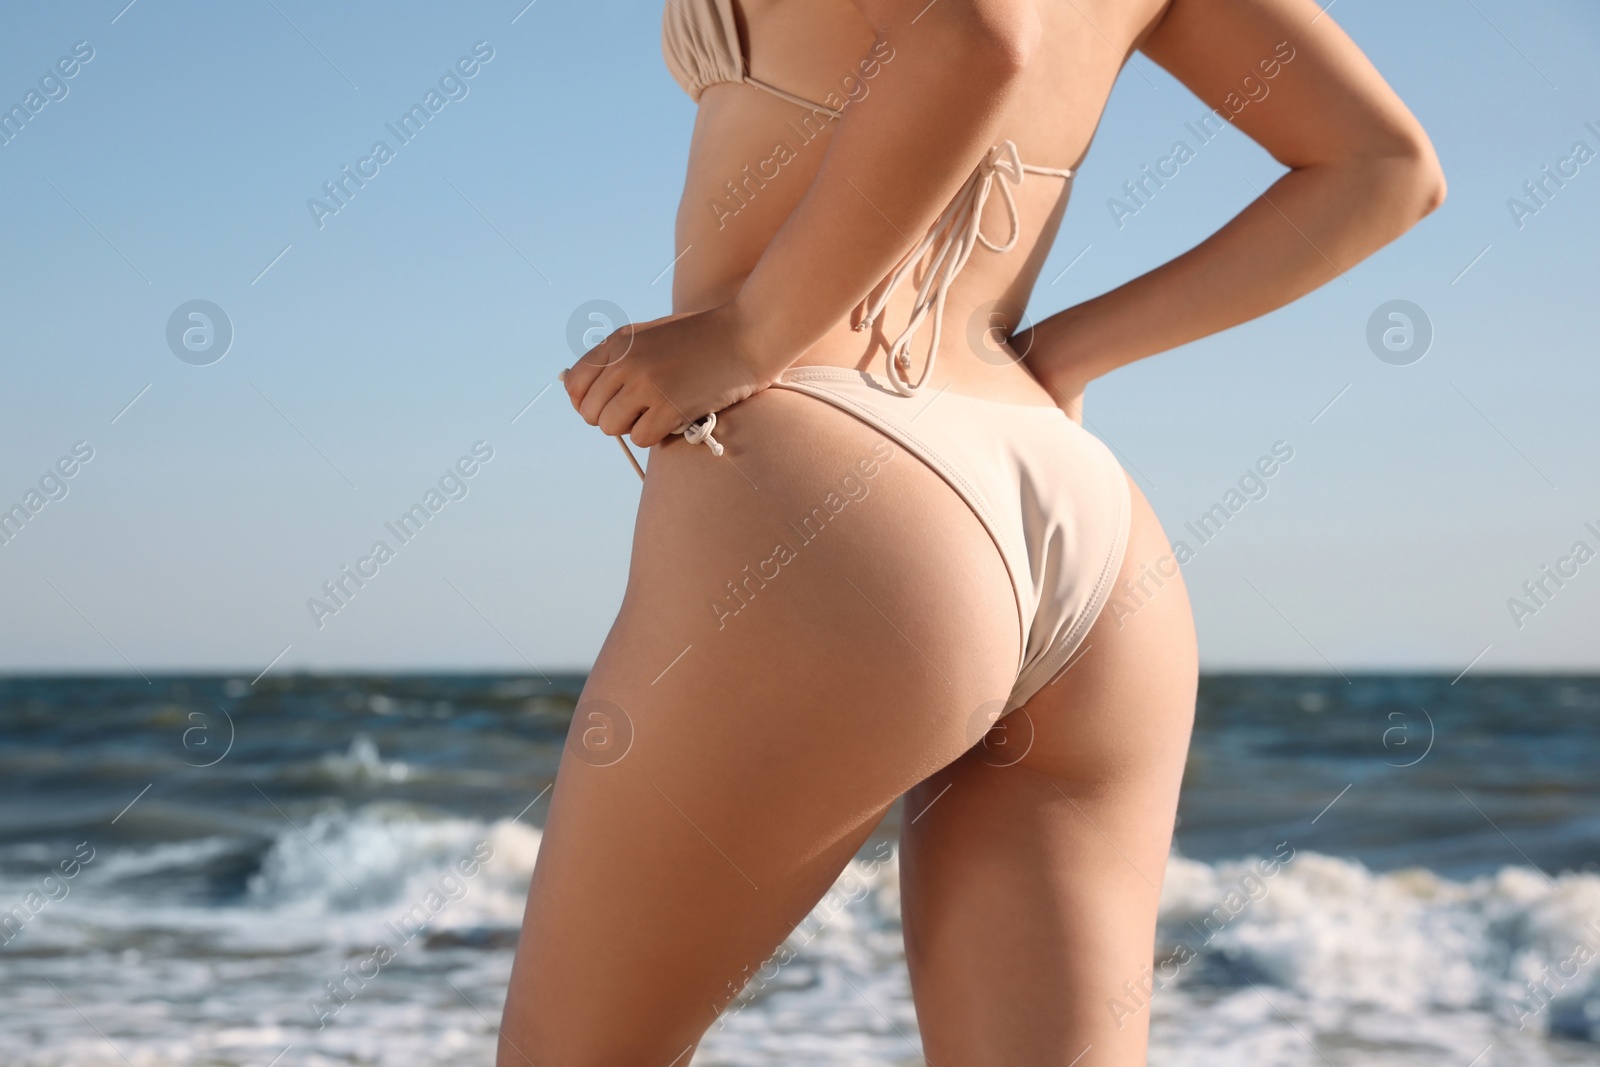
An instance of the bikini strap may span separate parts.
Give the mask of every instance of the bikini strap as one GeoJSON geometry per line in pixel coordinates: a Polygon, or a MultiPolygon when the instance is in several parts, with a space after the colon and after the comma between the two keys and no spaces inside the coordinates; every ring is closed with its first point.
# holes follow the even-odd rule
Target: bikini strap
{"type": "Polygon", "coordinates": [[[774,96],[812,111],[825,114],[834,120],[843,118],[842,112],[821,105],[744,74],[743,83],[765,91],[774,96]]]}
{"type": "Polygon", "coordinates": [[[909,323],[889,348],[887,373],[891,386],[903,396],[911,396],[928,380],[933,370],[941,338],[943,312],[948,290],[979,242],[991,251],[1003,253],[1015,247],[1020,235],[1019,218],[1011,186],[1021,185],[1027,172],[1071,178],[1072,170],[1022,164],[1015,143],[1008,138],[991,148],[920,243],[899,265],[876,300],[872,301],[855,330],[869,329],[878,319],[900,283],[928,258],[927,270],[918,289],[909,323]],[[1005,203],[1010,225],[1010,235],[1003,244],[994,243],[980,230],[983,212],[991,193],[997,184],[1005,203]],[[931,344],[923,373],[915,382],[909,381],[911,341],[929,315],[933,320],[931,344]]]}

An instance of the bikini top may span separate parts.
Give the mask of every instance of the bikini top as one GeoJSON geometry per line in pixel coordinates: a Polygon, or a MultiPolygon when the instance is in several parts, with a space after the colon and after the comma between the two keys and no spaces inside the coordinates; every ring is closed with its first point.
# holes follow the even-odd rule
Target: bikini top
{"type": "MultiPolygon", "coordinates": [[[[916,248],[899,265],[876,300],[870,302],[855,330],[867,330],[877,321],[894,291],[925,259],[928,264],[907,325],[889,348],[886,375],[895,391],[909,398],[930,378],[938,352],[946,294],[978,243],[1000,254],[1014,248],[1020,236],[1019,218],[1010,185],[1020,185],[1028,172],[1071,178],[1072,170],[1023,164],[1013,141],[1007,139],[990,149],[916,248]],[[1002,243],[992,242],[981,230],[982,213],[997,182],[1010,220],[1010,237],[1002,243]],[[931,317],[932,343],[922,375],[911,381],[910,347],[917,330],[931,317]]],[[[734,0],[667,0],[663,15],[663,56],[673,78],[697,103],[707,86],[724,83],[746,84],[831,119],[840,119],[843,113],[751,77],[738,32],[734,0]]],[[[686,436],[693,443],[705,442],[720,455],[720,447],[711,436],[715,414],[690,426],[686,436]]]]}
{"type": "Polygon", "coordinates": [[[667,0],[663,15],[663,53],[668,70],[681,87],[698,103],[703,92],[710,85],[724,83],[748,84],[790,102],[833,118],[841,118],[841,112],[815,103],[749,76],[739,37],[733,0],[667,0]]]}

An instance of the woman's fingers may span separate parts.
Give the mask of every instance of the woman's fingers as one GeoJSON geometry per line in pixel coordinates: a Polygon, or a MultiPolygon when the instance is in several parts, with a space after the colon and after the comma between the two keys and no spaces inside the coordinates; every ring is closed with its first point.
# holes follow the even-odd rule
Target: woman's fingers
{"type": "Polygon", "coordinates": [[[598,365],[587,362],[587,358],[580,358],[574,365],[561,372],[560,376],[573,407],[580,410],[585,396],[603,368],[598,365]]]}
{"type": "MultiPolygon", "coordinates": [[[[611,394],[599,412],[597,425],[609,435],[628,435],[634,444],[642,448],[653,447],[689,421],[681,410],[648,378],[631,375],[619,375],[627,380],[611,394]]],[[[609,383],[604,377],[591,391],[591,400],[599,390],[608,389],[609,383]]]]}
{"type": "Polygon", "coordinates": [[[652,403],[640,415],[631,427],[631,438],[636,446],[643,448],[654,447],[685,423],[682,413],[657,392],[652,403]]]}
{"type": "Polygon", "coordinates": [[[615,392],[603,406],[594,422],[605,433],[612,436],[620,436],[631,433],[649,405],[638,398],[638,393],[635,389],[624,388],[615,392]]]}
{"type": "Polygon", "coordinates": [[[701,413],[708,409],[696,397],[701,391],[694,382],[672,372],[674,347],[682,340],[672,335],[671,321],[689,316],[679,315],[654,322],[625,326],[615,331],[563,373],[562,380],[572,404],[586,422],[613,436],[628,435],[639,447],[652,447],[689,422],[693,416],[684,405],[701,413]],[[677,382],[671,392],[685,395],[666,395],[662,381],[677,382]]]}
{"type": "Polygon", "coordinates": [[[630,350],[635,336],[635,327],[631,324],[620,328],[609,335],[598,345],[588,351],[571,367],[564,372],[562,378],[573,406],[581,411],[589,391],[605,371],[625,358],[630,350]]]}
{"type": "Polygon", "coordinates": [[[614,365],[602,369],[593,379],[575,405],[579,413],[588,424],[600,427],[600,416],[627,384],[629,376],[614,365]]]}

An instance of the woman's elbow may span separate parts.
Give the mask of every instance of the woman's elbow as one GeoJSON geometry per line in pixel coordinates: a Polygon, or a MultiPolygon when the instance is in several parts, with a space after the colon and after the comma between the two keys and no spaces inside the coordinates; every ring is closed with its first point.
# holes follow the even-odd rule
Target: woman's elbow
{"type": "Polygon", "coordinates": [[[1009,2],[997,5],[1005,10],[997,13],[991,35],[990,45],[997,52],[998,60],[1010,74],[1020,75],[1038,49],[1042,38],[1042,24],[1034,5],[1030,2],[1009,2]]]}
{"type": "Polygon", "coordinates": [[[1418,221],[1442,206],[1447,194],[1447,182],[1432,142],[1416,119],[1412,117],[1398,153],[1403,177],[1403,194],[1415,211],[1414,221],[1418,221]]]}
{"type": "Polygon", "coordinates": [[[1279,157],[1279,161],[1292,168],[1300,166],[1326,166],[1356,183],[1372,208],[1406,229],[1441,207],[1447,196],[1447,182],[1432,142],[1418,122],[1407,114],[1399,121],[1371,122],[1364,132],[1332,139],[1310,158],[1292,160],[1279,157]]]}
{"type": "Polygon", "coordinates": [[[1392,219],[1406,230],[1440,207],[1446,198],[1447,184],[1443,170],[1431,144],[1423,134],[1416,138],[1369,155],[1363,154],[1355,163],[1369,185],[1369,196],[1392,219]]]}
{"type": "Polygon", "coordinates": [[[971,62],[981,64],[984,69],[1007,80],[1019,77],[1038,48],[1042,35],[1041,23],[1032,0],[965,0],[959,7],[959,16],[949,28],[956,36],[957,46],[971,62]]]}
{"type": "Polygon", "coordinates": [[[1428,145],[1425,157],[1415,165],[1415,175],[1413,179],[1415,190],[1414,194],[1420,207],[1419,219],[1430,214],[1441,206],[1446,199],[1448,188],[1444,172],[1430,144],[1428,145]]]}

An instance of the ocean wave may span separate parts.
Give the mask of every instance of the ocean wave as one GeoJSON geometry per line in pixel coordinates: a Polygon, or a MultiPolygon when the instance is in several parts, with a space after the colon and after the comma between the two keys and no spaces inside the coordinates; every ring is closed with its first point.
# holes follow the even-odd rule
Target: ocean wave
{"type": "MultiPolygon", "coordinates": [[[[1398,1011],[1483,1010],[1528,1028],[1600,1039],[1600,875],[1572,872],[1550,877],[1532,868],[1510,866],[1474,879],[1456,882],[1420,868],[1380,873],[1346,859],[1293,849],[1273,856],[1208,863],[1173,855],[1164,884],[1155,960],[1148,974],[1135,976],[1124,1003],[1170,988],[1229,991],[1257,984],[1320,999],[1398,1011]]],[[[539,847],[540,831],[519,821],[436,816],[397,803],[374,802],[350,810],[333,803],[262,841],[225,836],[107,850],[84,874],[102,892],[251,866],[239,896],[205,904],[164,899],[159,908],[197,922],[226,914],[313,929],[324,919],[335,920],[332,930],[356,941],[435,893],[448,902],[429,916],[429,932],[454,931],[450,943],[503,942],[483,932],[516,928],[539,847]]],[[[791,940],[804,938],[810,963],[838,963],[899,953],[899,882],[896,856],[892,850],[855,860],[791,940]]],[[[7,877],[0,892],[26,893],[25,882],[7,877]]],[[[109,910],[137,923],[143,908],[109,910]]],[[[70,901],[75,911],[93,906],[80,891],[70,901]]]]}
{"type": "Polygon", "coordinates": [[[1568,872],[1553,878],[1527,867],[1511,867],[1465,882],[1452,881],[1420,868],[1379,874],[1348,860],[1303,851],[1268,876],[1260,859],[1210,864],[1174,857],[1163,896],[1160,950],[1152,984],[1243,986],[1240,975],[1317,1000],[1399,1012],[1479,1010],[1536,1032],[1600,1041],[1600,876],[1568,872]]]}
{"type": "MultiPolygon", "coordinates": [[[[1543,1032],[1571,1032],[1573,1016],[1595,1015],[1600,1039],[1600,875],[1572,872],[1550,877],[1532,868],[1512,866],[1467,881],[1454,881],[1420,868],[1380,873],[1355,862],[1313,852],[1288,850],[1274,855],[1213,863],[1172,856],[1163,892],[1156,962],[1141,985],[1234,990],[1253,982],[1314,998],[1399,1011],[1487,1011],[1543,1032]]],[[[401,808],[374,803],[350,812],[330,808],[296,830],[284,827],[250,883],[251,904],[268,910],[305,909],[320,913],[393,911],[425,896],[480,841],[494,856],[434,924],[440,930],[516,926],[539,846],[540,832],[519,822],[425,817],[401,808]]],[[[896,856],[888,851],[855,860],[791,939],[804,938],[809,961],[839,964],[899,953],[899,882],[896,856]]]]}
{"type": "Polygon", "coordinates": [[[341,807],[327,807],[297,828],[285,827],[262,858],[259,871],[249,880],[249,904],[272,912],[381,914],[422,899],[439,890],[440,878],[453,873],[462,888],[450,887],[451,906],[440,913],[437,928],[518,923],[523,900],[542,836],[537,829],[508,818],[491,821],[429,816],[403,805],[372,803],[349,812],[341,807]],[[474,869],[470,876],[462,873],[463,862],[474,869]]]}
{"type": "Polygon", "coordinates": [[[88,948],[179,955],[311,953],[369,945],[389,928],[385,924],[425,914],[421,928],[439,944],[499,946],[518,925],[540,838],[538,830],[508,818],[490,821],[432,816],[399,804],[379,802],[351,810],[331,804],[269,836],[228,834],[153,844],[104,847],[56,900],[50,900],[25,871],[16,869],[0,877],[0,922],[7,908],[21,908],[23,919],[5,951],[55,956],[88,948]],[[29,900],[40,906],[30,915],[29,900]]]}
{"type": "MultiPolygon", "coordinates": [[[[1470,880],[1450,880],[1421,868],[1379,873],[1344,858],[1294,850],[1214,864],[1174,855],[1168,865],[1153,965],[1105,1004],[1115,1019],[1151,1012],[1153,1058],[1180,1067],[1223,1061],[1286,1065],[1323,1062],[1308,1043],[1366,1050],[1362,1063],[1405,1065],[1469,1060],[1491,1043],[1501,1063],[1547,1064],[1574,1062],[1600,1042],[1600,877],[1582,872],[1549,877],[1530,867],[1510,867],[1470,880]]],[[[542,837],[521,821],[439,816],[389,801],[348,808],[333,803],[251,845],[257,860],[241,894],[207,904],[131,894],[115,907],[105,894],[190,870],[214,869],[247,846],[235,836],[109,850],[86,868],[96,891],[76,891],[20,946],[128,953],[153,974],[203,959],[274,960],[258,981],[312,991],[359,949],[401,938],[411,965],[445,954],[455,967],[482,967],[482,990],[500,989],[542,837]]],[[[708,1035],[696,1064],[774,1064],[911,1061],[919,1052],[901,937],[898,863],[892,845],[878,841],[856,859],[773,957],[747,975],[748,984],[708,1035]]],[[[74,966],[67,951],[35,951],[41,965],[74,966]]],[[[452,1015],[449,1026],[474,1032],[473,1017],[452,1015]]],[[[241,1019],[249,1006],[249,982],[236,993],[241,1019]]]]}

